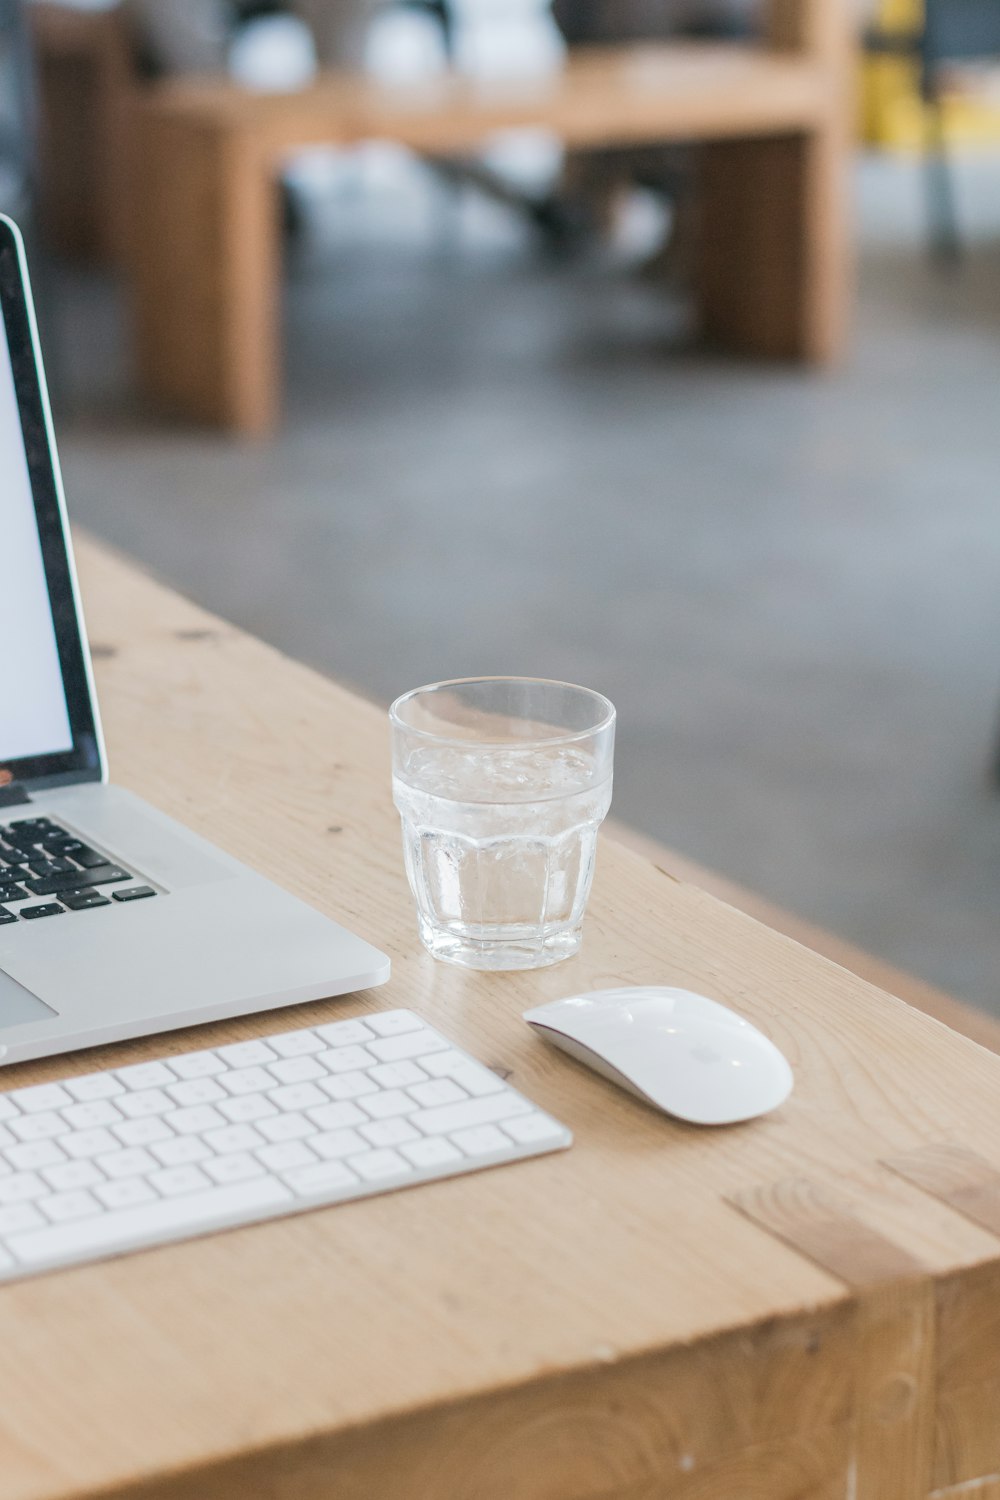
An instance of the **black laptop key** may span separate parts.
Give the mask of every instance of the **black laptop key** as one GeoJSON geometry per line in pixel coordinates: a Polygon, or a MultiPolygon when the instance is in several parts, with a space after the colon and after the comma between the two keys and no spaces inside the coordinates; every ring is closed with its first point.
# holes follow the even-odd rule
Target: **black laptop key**
{"type": "MultiPolygon", "coordinates": [[[[24,884],[32,895],[46,895],[57,894],[65,890],[76,890],[81,888],[81,871],[77,869],[70,873],[61,873],[35,879],[25,879],[24,884]]],[[[135,878],[129,872],[119,867],[106,863],[86,870],[85,879],[88,886],[106,884],[135,878]]]]}
{"type": "Polygon", "coordinates": [[[64,873],[79,873],[79,866],[64,858],[55,859],[32,859],[28,865],[32,875],[41,878],[64,873]]]}
{"type": "Polygon", "coordinates": [[[60,899],[64,906],[74,911],[87,909],[111,904],[108,898],[94,888],[60,892],[60,899]]]}
{"type": "Polygon", "coordinates": [[[104,853],[100,853],[95,849],[91,849],[90,844],[80,844],[78,838],[71,839],[57,847],[62,859],[75,859],[76,864],[82,864],[85,870],[96,870],[97,865],[108,863],[108,856],[104,853]]]}
{"type": "Polygon", "coordinates": [[[112,891],[111,896],[117,902],[127,902],[154,896],[156,893],[152,887],[146,886],[138,886],[112,891]]]}
{"type": "Polygon", "coordinates": [[[15,922],[18,920],[16,913],[10,911],[0,906],[0,925],[3,925],[15,922]]]}
{"type": "Polygon", "coordinates": [[[13,820],[9,825],[10,829],[22,831],[26,834],[36,834],[40,837],[55,826],[48,817],[37,817],[37,818],[13,820]]]}
{"type": "Polygon", "coordinates": [[[28,893],[18,884],[9,884],[7,885],[0,885],[0,902],[13,902],[25,899],[28,893]]]}
{"type": "Polygon", "coordinates": [[[64,913],[65,908],[56,902],[20,908],[19,916],[24,919],[31,920],[64,913]]]}
{"type": "Polygon", "coordinates": [[[16,829],[9,829],[5,831],[5,842],[18,851],[26,851],[30,854],[34,849],[37,841],[34,834],[16,829]]]}

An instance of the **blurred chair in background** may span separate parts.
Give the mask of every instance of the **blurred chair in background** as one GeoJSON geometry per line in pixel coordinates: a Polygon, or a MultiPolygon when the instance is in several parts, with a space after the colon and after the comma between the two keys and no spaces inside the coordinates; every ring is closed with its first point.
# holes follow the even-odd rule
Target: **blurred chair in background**
{"type": "Polygon", "coordinates": [[[920,92],[924,103],[924,149],[928,202],[929,239],[932,253],[943,262],[954,263],[961,253],[961,240],[946,126],[946,102],[957,94],[974,97],[978,91],[995,97],[1000,66],[1000,0],[924,0],[922,24],[910,31],[888,29],[876,23],[864,33],[864,48],[871,56],[887,55],[913,59],[919,67],[920,92]]]}

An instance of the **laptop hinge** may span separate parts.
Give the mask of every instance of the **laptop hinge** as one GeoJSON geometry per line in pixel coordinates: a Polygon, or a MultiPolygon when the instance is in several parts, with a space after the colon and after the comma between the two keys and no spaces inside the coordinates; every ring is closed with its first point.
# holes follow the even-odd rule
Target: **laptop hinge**
{"type": "Polygon", "coordinates": [[[0,787],[0,808],[21,805],[29,803],[31,799],[25,786],[21,783],[13,782],[0,787]]]}

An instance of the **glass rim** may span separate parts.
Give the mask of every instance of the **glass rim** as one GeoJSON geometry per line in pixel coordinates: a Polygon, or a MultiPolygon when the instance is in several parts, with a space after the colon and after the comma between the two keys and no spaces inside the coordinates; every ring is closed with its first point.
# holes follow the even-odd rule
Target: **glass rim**
{"type": "Polygon", "coordinates": [[[397,697],[390,706],[389,713],[391,728],[429,742],[471,748],[486,745],[559,745],[579,743],[605,731],[615,723],[617,710],[607,697],[596,690],[562,680],[497,674],[446,679],[416,687],[397,697]],[[523,684],[566,689],[586,695],[604,707],[603,717],[589,729],[558,733],[535,740],[495,740],[469,739],[454,735],[440,734],[408,725],[399,715],[400,708],[420,695],[445,689],[491,683],[523,684]]]}

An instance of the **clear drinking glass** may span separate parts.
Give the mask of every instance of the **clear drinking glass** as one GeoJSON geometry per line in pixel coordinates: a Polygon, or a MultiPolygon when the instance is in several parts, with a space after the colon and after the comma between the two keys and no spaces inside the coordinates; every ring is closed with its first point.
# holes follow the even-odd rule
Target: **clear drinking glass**
{"type": "Polygon", "coordinates": [[[493,677],[436,683],[404,694],[391,707],[394,800],[402,818],[405,866],[417,907],[421,941],[435,957],[472,968],[494,970],[537,968],[557,962],[579,951],[583,915],[592,883],[598,829],[611,802],[615,709],[603,695],[581,687],[539,679],[493,677]]]}

